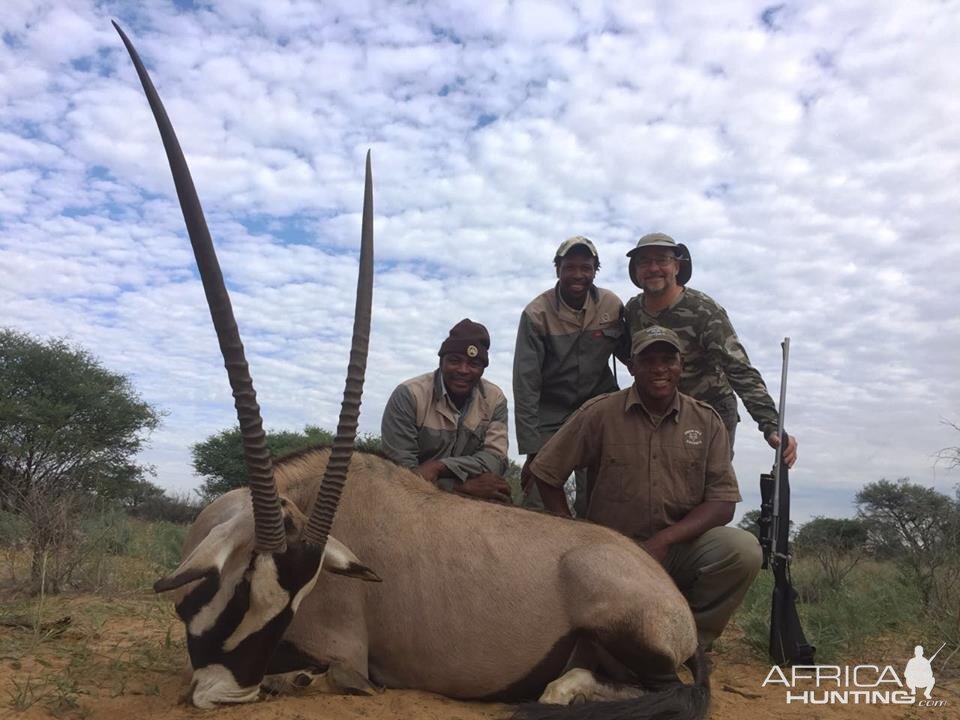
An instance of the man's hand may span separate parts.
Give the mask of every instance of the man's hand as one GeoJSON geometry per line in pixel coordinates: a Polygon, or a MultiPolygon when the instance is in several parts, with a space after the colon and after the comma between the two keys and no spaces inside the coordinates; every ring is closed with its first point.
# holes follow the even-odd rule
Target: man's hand
{"type": "Polygon", "coordinates": [[[460,493],[484,499],[510,504],[512,500],[509,486],[504,478],[491,472],[486,472],[467,479],[456,490],[460,493]]]}
{"type": "Polygon", "coordinates": [[[670,549],[674,545],[691,542],[712,528],[726,525],[733,519],[736,502],[709,500],[702,502],[689,511],[685,516],[675,523],[661,530],[645,541],[641,541],[640,545],[662,564],[667,557],[670,549]]]}
{"type": "Polygon", "coordinates": [[[641,543],[642,547],[661,564],[663,564],[672,545],[665,540],[658,534],[641,543]]]}
{"type": "Polygon", "coordinates": [[[521,486],[524,496],[527,496],[534,486],[535,479],[530,468],[536,456],[536,453],[532,453],[527,455],[521,470],[520,475],[521,486]]]}
{"type": "Polygon", "coordinates": [[[437,485],[439,479],[442,473],[447,469],[445,464],[438,460],[429,460],[414,468],[414,471],[426,480],[432,484],[437,485]]]}
{"type": "MultiPolygon", "coordinates": [[[[797,458],[797,448],[798,444],[796,438],[788,434],[787,437],[788,438],[787,447],[783,450],[782,458],[788,468],[792,468],[797,458]]],[[[766,439],[769,445],[775,450],[780,444],[780,438],[775,431],[767,435],[766,439]]]]}
{"type": "Polygon", "coordinates": [[[573,518],[563,489],[539,479],[534,476],[544,507],[547,511],[555,515],[568,518],[573,518]]]}

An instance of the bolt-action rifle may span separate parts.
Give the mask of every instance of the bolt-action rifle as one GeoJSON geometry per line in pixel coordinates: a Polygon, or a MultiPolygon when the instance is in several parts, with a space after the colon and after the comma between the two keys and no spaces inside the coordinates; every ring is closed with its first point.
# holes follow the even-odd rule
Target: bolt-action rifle
{"type": "Polygon", "coordinates": [[[774,662],[780,665],[814,665],[814,647],[807,642],[796,608],[797,593],[792,585],[790,572],[789,533],[790,492],[787,466],[783,459],[783,452],[787,445],[787,435],[784,430],[787,373],[790,341],[788,336],[782,343],[783,356],[777,433],[780,438],[771,474],[761,474],[760,481],[761,488],[760,541],[763,552],[763,568],[771,568],[775,576],[771,610],[769,653],[774,662]]]}

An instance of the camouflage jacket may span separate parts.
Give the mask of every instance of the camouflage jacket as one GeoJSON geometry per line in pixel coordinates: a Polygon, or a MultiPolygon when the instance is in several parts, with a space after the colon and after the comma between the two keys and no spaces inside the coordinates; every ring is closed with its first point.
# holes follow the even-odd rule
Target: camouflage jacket
{"type": "Polygon", "coordinates": [[[680,391],[706,403],[719,410],[718,406],[736,392],[764,435],[776,431],[778,416],[775,405],[759,373],[752,365],[724,309],[708,295],[687,287],[678,300],[671,306],[653,315],[644,309],[641,294],[629,300],[625,308],[625,320],[629,333],[654,325],[660,325],[674,330],[685,344],[683,372],[679,386],[680,391]]]}
{"type": "Polygon", "coordinates": [[[623,346],[622,303],[613,292],[593,287],[582,310],[574,310],[561,300],[558,285],[541,294],[528,304],[521,316],[514,355],[513,378],[516,432],[519,452],[523,454],[537,453],[542,445],[585,400],[619,389],[609,365],[611,355],[623,346]]]}
{"type": "Polygon", "coordinates": [[[381,426],[382,446],[385,455],[399,464],[411,468],[432,459],[440,460],[457,479],[441,478],[439,484],[447,490],[475,475],[488,472],[504,475],[507,468],[507,403],[503,392],[494,384],[482,379],[462,410],[458,409],[446,393],[440,372],[437,370],[406,381],[396,388],[389,399],[383,413],[381,426]]]}

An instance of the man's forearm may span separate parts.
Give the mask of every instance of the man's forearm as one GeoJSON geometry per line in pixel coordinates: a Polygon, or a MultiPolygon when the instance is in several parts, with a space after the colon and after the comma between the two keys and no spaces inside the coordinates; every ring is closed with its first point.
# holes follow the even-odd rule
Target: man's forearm
{"type": "Polygon", "coordinates": [[[434,460],[428,460],[412,469],[429,482],[436,485],[440,477],[455,477],[441,460],[432,459],[434,460]]]}
{"type": "Polygon", "coordinates": [[[658,532],[651,540],[671,545],[690,541],[697,538],[710,529],[728,524],[733,518],[736,503],[731,501],[705,501],[694,508],[678,522],[658,532]]]}
{"type": "Polygon", "coordinates": [[[485,472],[489,472],[498,475],[504,475],[508,466],[506,456],[486,450],[482,450],[472,455],[468,455],[444,458],[440,461],[444,466],[446,470],[443,476],[448,477],[455,477],[463,482],[468,478],[485,472]]]}
{"type": "Polygon", "coordinates": [[[570,509],[563,488],[552,485],[540,479],[535,477],[536,482],[545,509],[554,514],[568,517],[572,517],[570,509]]]}

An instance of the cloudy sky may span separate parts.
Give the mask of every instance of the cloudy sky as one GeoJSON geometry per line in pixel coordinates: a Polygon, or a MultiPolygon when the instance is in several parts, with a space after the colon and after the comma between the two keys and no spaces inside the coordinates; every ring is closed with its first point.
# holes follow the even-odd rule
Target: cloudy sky
{"type": "MultiPolygon", "coordinates": [[[[853,493],[865,482],[903,477],[952,493],[960,475],[934,463],[936,450],[960,441],[944,421],[960,422],[960,279],[960,129],[960,11],[956,2],[690,3],[500,1],[425,3],[271,1],[119,2],[7,0],[0,22],[0,324],[43,337],[63,337],[92,351],[107,367],[128,374],[143,397],[168,413],[142,459],[156,467],[156,482],[175,491],[196,487],[188,446],[234,422],[229,391],[157,131],[132,66],[109,20],[121,22],[145,60],[185,149],[230,289],[268,429],[335,426],[345,369],[355,281],[364,152],[372,148],[375,178],[377,263],[373,336],[360,430],[376,434],[383,405],[397,382],[435,367],[437,348],[450,326],[466,315],[489,326],[494,344],[487,377],[511,395],[512,350],[523,305],[555,281],[551,260],[558,243],[574,233],[594,238],[603,260],[597,282],[627,299],[636,292],[626,275],[626,252],[644,232],[665,231],[689,246],[695,261],[692,285],[726,307],[752,359],[777,395],[781,338],[793,338],[787,428],[799,438],[801,459],[793,474],[796,516],[851,514],[853,493]]],[[[757,474],[768,469],[773,456],[743,411],[735,463],[748,509],[758,503],[757,474]]]]}

